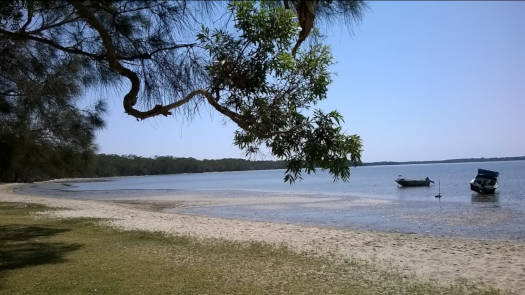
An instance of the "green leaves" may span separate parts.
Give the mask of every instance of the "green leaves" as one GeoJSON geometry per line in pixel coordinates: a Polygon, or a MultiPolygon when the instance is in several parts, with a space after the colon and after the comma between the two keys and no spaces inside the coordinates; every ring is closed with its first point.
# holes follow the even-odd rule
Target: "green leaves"
{"type": "Polygon", "coordinates": [[[292,181],[300,177],[302,167],[307,174],[315,173],[317,168],[328,169],[333,176],[335,181],[339,179],[347,181],[350,175],[349,170],[349,165],[356,165],[360,163],[360,156],[362,144],[360,138],[356,135],[346,136],[341,131],[342,116],[336,110],[326,114],[319,110],[315,110],[313,116],[302,132],[304,136],[303,140],[295,142],[296,149],[302,151],[293,155],[293,165],[290,165],[286,172],[287,180],[292,181]]]}
{"type": "Polygon", "coordinates": [[[276,49],[281,50],[289,47],[298,29],[297,25],[293,20],[294,16],[293,12],[282,7],[273,5],[271,2],[265,2],[257,3],[253,1],[231,1],[229,7],[235,16],[235,28],[242,32],[242,37],[247,41],[251,43],[257,43],[265,50],[273,52],[276,49]]]}
{"type": "MultiPolygon", "coordinates": [[[[14,86],[37,98],[25,100],[26,108],[40,108],[38,112],[43,118],[52,112],[45,112],[47,106],[38,100],[44,94],[56,95],[52,101],[57,107],[69,103],[69,99],[83,93],[87,86],[115,86],[124,79],[132,85],[123,99],[125,111],[139,119],[172,114],[172,110],[182,108],[182,114],[194,114],[204,101],[239,125],[233,142],[249,155],[267,147],[275,157],[287,161],[286,181],[293,182],[300,178],[302,172],[313,173],[318,168],[328,169],[336,179],[348,180],[350,165],[360,162],[361,142],[358,136],[345,134],[342,130],[343,117],[337,112],[323,112],[313,109],[318,102],[327,98],[328,85],[333,81],[329,69],[334,62],[329,47],[321,43],[318,35],[303,43],[308,34],[316,34],[317,30],[313,27],[313,14],[337,15],[339,10],[333,11],[328,8],[343,7],[342,12],[355,11],[359,6],[349,6],[340,2],[313,1],[306,5],[291,7],[307,14],[297,18],[293,10],[282,8],[282,2],[266,0],[262,1],[233,1],[229,2],[230,17],[219,18],[211,28],[202,25],[211,14],[211,8],[221,2],[203,1],[188,2],[184,1],[37,1],[39,9],[30,8],[33,2],[12,2],[4,9],[0,9],[0,18],[7,19],[0,27],[5,46],[10,47],[14,44],[28,50],[25,56],[36,56],[37,62],[23,62],[10,56],[9,50],[1,50],[10,63],[1,63],[7,70],[21,75],[20,83],[11,80],[2,92],[9,93],[14,86]],[[56,73],[49,69],[62,63],[65,67],[56,73]],[[200,27],[199,33],[191,30],[200,27]],[[64,79],[59,73],[67,73],[64,79]],[[30,72],[23,69],[30,66],[30,72]]],[[[86,120],[91,131],[102,126],[102,121],[95,115],[104,112],[100,106],[94,113],[86,113],[86,120]]],[[[14,104],[0,101],[0,111],[12,112],[14,104]]],[[[62,116],[57,122],[67,123],[76,121],[62,116]]],[[[78,132],[78,140],[83,133],[88,140],[91,132],[78,132]]],[[[79,123],[71,127],[89,131],[79,123]]]]}
{"type": "Polygon", "coordinates": [[[207,50],[210,57],[207,67],[210,84],[210,92],[215,93],[220,103],[237,114],[244,124],[235,134],[234,143],[248,154],[257,153],[262,145],[267,147],[274,156],[287,162],[284,181],[292,183],[300,179],[302,172],[315,173],[317,168],[328,169],[335,179],[348,180],[350,175],[349,166],[360,163],[361,141],[357,135],[345,135],[342,131],[343,116],[335,111],[325,113],[320,110],[309,111],[317,102],[326,98],[328,86],[332,82],[329,67],[334,63],[329,47],[313,40],[307,48],[299,51],[295,58],[291,54],[292,46],[295,42],[297,33],[297,24],[294,20],[292,11],[265,2],[259,3],[248,1],[234,1],[228,6],[235,17],[235,28],[240,32],[233,32],[203,28],[198,36],[202,46],[207,50]],[[304,115],[311,112],[311,116],[304,115]]]}

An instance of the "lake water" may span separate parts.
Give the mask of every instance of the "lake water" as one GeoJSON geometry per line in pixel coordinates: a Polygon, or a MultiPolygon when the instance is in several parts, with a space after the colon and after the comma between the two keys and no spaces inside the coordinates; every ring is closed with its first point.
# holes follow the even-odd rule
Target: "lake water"
{"type": "Polygon", "coordinates": [[[394,232],[415,233],[444,236],[458,236],[482,238],[496,238],[525,240],[525,161],[401,165],[356,167],[351,170],[350,182],[334,182],[328,173],[321,171],[314,175],[305,175],[303,180],[292,185],[283,182],[284,170],[276,170],[128,177],[113,178],[104,182],[75,182],[59,195],[86,198],[103,199],[107,196],[154,195],[161,191],[167,194],[189,194],[213,196],[225,196],[242,198],[247,196],[260,198],[260,205],[208,206],[188,208],[182,213],[266,221],[270,221],[394,232]],[[480,195],[469,190],[469,182],[476,174],[478,168],[500,171],[499,188],[494,196],[480,195]],[[317,198],[315,204],[290,203],[285,206],[265,206],[265,197],[276,196],[304,196],[317,198]],[[399,188],[393,180],[400,174],[408,178],[423,178],[428,176],[437,183],[429,187],[399,188]],[[438,192],[438,180],[441,188],[442,199],[433,198],[438,192]],[[354,203],[356,200],[373,200],[369,202],[354,203]],[[319,198],[326,198],[326,204],[319,202],[319,198]],[[351,206],[362,203],[366,205],[351,206]]]}

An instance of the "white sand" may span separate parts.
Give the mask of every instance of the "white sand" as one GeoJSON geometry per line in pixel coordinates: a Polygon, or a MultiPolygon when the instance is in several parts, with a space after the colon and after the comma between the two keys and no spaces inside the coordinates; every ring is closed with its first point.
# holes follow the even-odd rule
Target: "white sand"
{"type": "MultiPolygon", "coordinates": [[[[1,185],[0,190],[0,201],[37,203],[52,207],[64,208],[64,210],[51,211],[53,215],[60,217],[84,217],[111,218],[110,225],[123,229],[133,229],[164,232],[169,234],[188,235],[199,238],[215,238],[239,241],[257,241],[275,244],[284,244],[298,251],[307,251],[322,255],[333,255],[337,258],[357,258],[384,265],[392,264],[410,273],[415,273],[422,279],[432,278],[442,283],[447,283],[461,278],[483,283],[488,286],[513,291],[519,294],[525,294],[525,244],[517,241],[478,240],[457,238],[442,238],[408,234],[384,233],[334,229],[264,222],[256,222],[156,212],[131,207],[126,205],[100,201],[91,201],[38,197],[11,193],[14,185],[1,185]]],[[[347,206],[356,205],[363,206],[362,201],[347,206]]],[[[267,206],[279,206],[276,199],[274,203],[267,206]]],[[[183,198],[179,196],[179,201],[191,202],[183,198]]]]}

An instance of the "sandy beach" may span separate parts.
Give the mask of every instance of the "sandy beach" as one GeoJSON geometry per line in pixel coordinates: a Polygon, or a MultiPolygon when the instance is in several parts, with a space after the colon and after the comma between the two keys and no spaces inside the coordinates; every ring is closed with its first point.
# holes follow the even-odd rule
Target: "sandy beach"
{"type": "MultiPolygon", "coordinates": [[[[62,218],[81,217],[108,218],[107,224],[125,230],[137,230],[156,231],[177,235],[187,235],[201,239],[223,239],[237,241],[255,241],[285,245],[297,251],[303,251],[339,259],[359,259],[385,266],[393,265],[408,273],[415,274],[423,280],[432,279],[444,284],[460,279],[467,279],[484,285],[514,292],[518,294],[525,294],[525,243],[517,241],[491,240],[480,240],[461,238],[444,238],[410,234],[388,233],[326,228],[267,222],[257,222],[160,212],[157,207],[161,208],[204,204],[205,200],[185,199],[181,197],[171,203],[165,200],[157,203],[147,201],[120,203],[104,201],[53,198],[14,193],[15,184],[0,185],[0,202],[16,202],[35,203],[62,209],[42,213],[62,218]]],[[[279,206],[279,199],[268,200],[267,206],[279,206]]],[[[361,200],[347,206],[367,206],[361,200]]],[[[234,201],[227,198],[215,201],[229,204],[234,201]]],[[[297,202],[302,202],[298,197],[297,202]]]]}

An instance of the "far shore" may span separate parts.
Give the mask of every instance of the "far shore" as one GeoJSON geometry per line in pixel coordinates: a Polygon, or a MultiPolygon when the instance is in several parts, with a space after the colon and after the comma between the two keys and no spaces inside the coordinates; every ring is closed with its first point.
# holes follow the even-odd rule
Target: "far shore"
{"type": "MultiPolygon", "coordinates": [[[[0,202],[18,202],[39,204],[59,209],[40,213],[61,218],[85,217],[106,219],[105,223],[122,230],[141,230],[194,237],[200,239],[222,239],[242,242],[253,241],[286,246],[298,252],[307,252],[336,259],[359,259],[382,266],[393,265],[410,274],[415,274],[423,280],[435,280],[444,284],[463,279],[525,295],[525,243],[517,241],[432,237],[414,234],[387,233],[341,229],[336,229],[267,222],[247,221],[170,213],[165,213],[158,209],[168,205],[161,202],[134,201],[118,202],[56,198],[14,193],[13,190],[25,184],[0,184],[0,202]]],[[[192,200],[182,198],[176,203],[172,203],[168,206],[191,205],[192,200]]],[[[214,202],[229,202],[227,198],[214,202]]]]}

